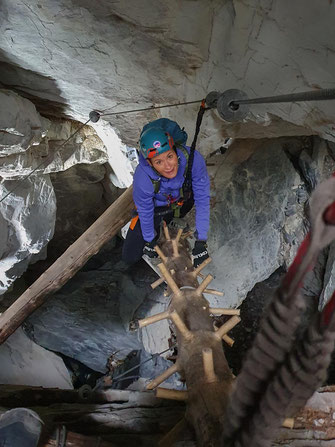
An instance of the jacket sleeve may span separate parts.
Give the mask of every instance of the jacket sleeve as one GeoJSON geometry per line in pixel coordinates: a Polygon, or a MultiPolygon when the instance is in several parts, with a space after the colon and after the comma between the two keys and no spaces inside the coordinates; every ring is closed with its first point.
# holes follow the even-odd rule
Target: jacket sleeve
{"type": "Polygon", "coordinates": [[[196,228],[199,240],[207,240],[207,236],[209,228],[210,210],[210,182],[205,161],[201,154],[195,150],[192,171],[192,187],[194,196],[196,212],[196,228]]]}
{"type": "Polygon", "coordinates": [[[134,175],[133,186],[133,199],[136,206],[139,217],[141,228],[142,233],[143,237],[146,242],[150,242],[154,239],[155,235],[154,222],[154,187],[149,177],[139,166],[136,170],[134,175]]]}

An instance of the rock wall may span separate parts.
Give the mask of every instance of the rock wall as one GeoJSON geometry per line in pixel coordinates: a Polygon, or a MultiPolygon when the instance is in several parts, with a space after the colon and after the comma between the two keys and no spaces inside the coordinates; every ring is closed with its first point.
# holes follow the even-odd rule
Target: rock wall
{"type": "MultiPolygon", "coordinates": [[[[109,112],[201,99],[212,90],[222,91],[232,88],[242,89],[251,97],[274,95],[334,87],[335,53],[333,48],[335,9],[332,2],[311,2],[307,8],[304,0],[291,1],[287,0],[219,0],[166,2],[150,0],[111,3],[105,0],[94,6],[86,0],[73,0],[68,3],[51,0],[13,3],[9,0],[3,0],[1,8],[1,69],[0,82],[17,89],[34,100],[41,110],[49,115],[68,117],[84,122],[92,109],[109,112]]],[[[330,100],[322,102],[253,106],[245,122],[230,125],[219,119],[216,113],[211,112],[204,123],[202,135],[204,149],[210,152],[222,144],[222,136],[247,137],[252,138],[318,134],[324,138],[334,140],[334,109],[330,100]]],[[[106,117],[125,143],[134,146],[145,122],[161,115],[177,119],[193,135],[197,105],[176,108],[126,115],[106,117]]]]}
{"type": "Polygon", "coordinates": [[[25,335],[20,327],[5,343],[0,346],[0,360],[1,364],[0,373],[0,384],[40,386],[47,388],[73,389],[70,375],[64,364],[62,359],[56,355],[44,349],[33,342],[25,335]]]}
{"type": "MultiPolygon", "coordinates": [[[[20,179],[20,188],[16,189],[15,194],[11,194],[0,203],[0,224],[1,242],[0,251],[1,255],[0,264],[0,294],[4,294],[13,283],[17,277],[21,276],[33,258],[37,259],[36,255],[40,253],[47,244],[53,235],[56,213],[56,207],[54,190],[48,175],[41,175],[39,176],[32,176],[24,180],[20,179]]],[[[6,181],[1,184],[2,198],[17,185],[17,181],[6,181]]]]}
{"type": "MultiPolygon", "coordinates": [[[[0,274],[0,294],[4,293],[27,268],[30,262],[47,257],[45,247],[53,237],[56,223],[56,235],[59,241],[54,246],[54,259],[58,256],[103,212],[107,205],[103,199],[104,188],[102,184],[106,170],[102,165],[108,162],[109,158],[106,146],[91,126],[80,127],[80,123],[67,120],[54,119],[50,120],[42,117],[31,102],[12,91],[0,89],[0,101],[3,106],[0,112],[0,274]]],[[[114,150],[119,151],[117,138],[114,142],[114,150]]],[[[119,157],[128,161],[125,153],[119,157]]]]}

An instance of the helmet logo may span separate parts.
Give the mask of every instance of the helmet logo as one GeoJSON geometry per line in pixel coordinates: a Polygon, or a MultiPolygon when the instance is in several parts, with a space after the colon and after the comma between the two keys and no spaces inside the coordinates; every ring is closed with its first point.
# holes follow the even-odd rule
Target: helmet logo
{"type": "Polygon", "coordinates": [[[161,145],[160,141],[157,140],[153,142],[153,147],[156,148],[156,149],[161,147],[161,145]]]}

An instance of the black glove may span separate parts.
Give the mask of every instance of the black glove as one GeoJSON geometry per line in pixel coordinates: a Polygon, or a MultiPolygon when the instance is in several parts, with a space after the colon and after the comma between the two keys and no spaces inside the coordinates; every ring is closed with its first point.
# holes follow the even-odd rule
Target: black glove
{"type": "Polygon", "coordinates": [[[157,244],[157,238],[155,238],[150,242],[145,242],[145,244],[143,250],[143,254],[148,256],[150,258],[157,258],[158,256],[158,255],[154,248],[157,244]]]}
{"type": "Polygon", "coordinates": [[[208,258],[209,258],[206,241],[198,240],[197,240],[192,251],[193,259],[193,264],[195,268],[201,264],[208,258]]]}

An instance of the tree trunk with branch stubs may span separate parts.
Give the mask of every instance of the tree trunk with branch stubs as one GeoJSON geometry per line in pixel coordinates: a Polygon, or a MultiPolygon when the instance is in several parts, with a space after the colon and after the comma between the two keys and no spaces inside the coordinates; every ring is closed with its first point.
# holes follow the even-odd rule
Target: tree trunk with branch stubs
{"type": "MultiPolygon", "coordinates": [[[[174,366],[166,373],[153,380],[146,388],[151,389],[155,388],[170,375],[178,371],[187,384],[187,401],[186,420],[195,430],[198,446],[215,447],[221,445],[222,421],[233,382],[233,375],[226,360],[222,344],[222,338],[227,332],[221,329],[215,331],[210,313],[216,310],[211,309],[203,294],[212,278],[209,274],[199,286],[197,278],[201,269],[207,265],[208,261],[195,270],[190,256],[187,242],[183,240],[181,229],[173,239],[165,226],[165,239],[156,250],[159,254],[163,262],[159,266],[163,276],[168,285],[168,293],[173,295],[167,312],[163,316],[172,320],[175,327],[178,349],[178,357],[174,366]]],[[[139,325],[143,327],[147,323],[140,320],[139,325]]],[[[241,320],[235,316],[234,324],[241,320]]]]}

